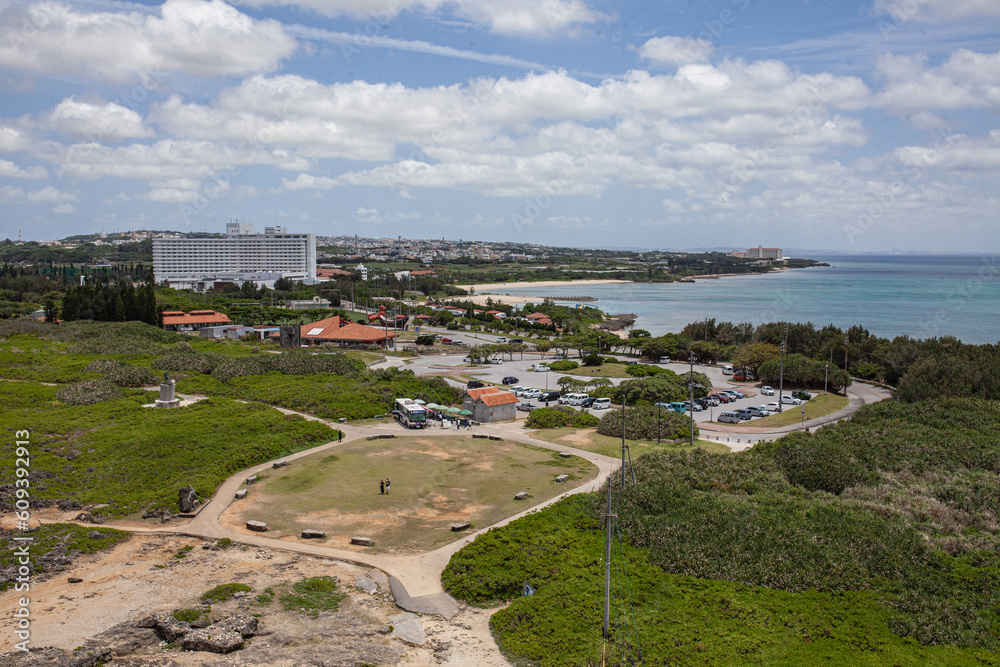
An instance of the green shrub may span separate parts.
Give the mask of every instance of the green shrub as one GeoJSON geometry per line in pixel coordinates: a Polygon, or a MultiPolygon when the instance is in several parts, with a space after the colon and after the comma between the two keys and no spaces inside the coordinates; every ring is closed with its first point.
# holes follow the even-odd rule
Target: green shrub
{"type": "Polygon", "coordinates": [[[530,412],[524,424],[524,428],[542,429],[572,427],[572,428],[594,428],[600,423],[600,419],[584,411],[574,409],[568,406],[556,406],[547,408],[540,408],[530,412]]]}
{"type": "Polygon", "coordinates": [[[648,377],[658,375],[669,371],[658,366],[652,365],[634,364],[627,367],[626,371],[630,376],[639,377],[648,377]]]}
{"type": "Polygon", "coordinates": [[[575,361],[563,360],[555,361],[548,364],[551,371],[567,371],[575,369],[579,367],[579,363],[575,361]]]}
{"type": "Polygon", "coordinates": [[[84,372],[92,372],[103,373],[108,380],[121,387],[137,388],[157,384],[157,378],[148,368],[123,363],[113,359],[97,359],[85,368],[84,372]]]}
{"type": "MultiPolygon", "coordinates": [[[[666,440],[685,439],[690,437],[690,418],[668,409],[652,406],[639,406],[637,407],[626,407],[624,417],[626,430],[625,438],[637,440],[666,440]]],[[[611,410],[604,415],[597,426],[597,433],[617,438],[622,438],[623,415],[621,410],[611,410]]],[[[695,430],[695,438],[698,434],[697,424],[695,430]]]]}
{"type": "Polygon", "coordinates": [[[199,620],[208,618],[208,610],[201,608],[176,609],[171,615],[177,620],[183,622],[191,623],[199,620]]]}
{"type": "Polygon", "coordinates": [[[280,600],[286,610],[296,610],[314,618],[318,617],[320,611],[336,612],[340,602],[345,597],[344,593],[339,590],[336,582],[333,578],[325,576],[302,579],[292,586],[291,590],[281,596],[280,600]]]}
{"type": "Polygon", "coordinates": [[[240,583],[228,583],[219,585],[205,592],[201,597],[201,601],[212,602],[224,602],[229,600],[238,592],[248,593],[253,591],[252,587],[248,585],[240,583]]]}
{"type": "Polygon", "coordinates": [[[91,405],[120,398],[122,392],[119,386],[109,380],[103,379],[86,380],[69,385],[59,390],[56,396],[59,400],[68,405],[77,406],[91,405]]]}
{"type": "Polygon", "coordinates": [[[589,354],[584,356],[581,363],[585,366],[593,367],[602,365],[604,363],[604,359],[601,355],[597,354],[589,354]]]}

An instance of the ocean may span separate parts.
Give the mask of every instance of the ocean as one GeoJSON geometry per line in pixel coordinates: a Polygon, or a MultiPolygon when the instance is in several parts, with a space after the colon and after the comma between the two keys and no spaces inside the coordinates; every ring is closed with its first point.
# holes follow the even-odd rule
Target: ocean
{"type": "Polygon", "coordinates": [[[844,328],[857,324],[884,338],[906,335],[917,338],[952,336],[969,343],[1000,343],[1000,257],[963,255],[814,255],[809,257],[831,266],[789,270],[771,274],[700,279],[693,283],[578,285],[555,287],[505,286],[495,292],[526,296],[593,296],[599,301],[586,303],[609,313],[634,313],[638,318],[634,327],[645,329],[656,335],[679,331],[688,323],[715,317],[716,321],[749,322],[755,325],[772,321],[811,322],[817,326],[832,324],[844,328]]]}

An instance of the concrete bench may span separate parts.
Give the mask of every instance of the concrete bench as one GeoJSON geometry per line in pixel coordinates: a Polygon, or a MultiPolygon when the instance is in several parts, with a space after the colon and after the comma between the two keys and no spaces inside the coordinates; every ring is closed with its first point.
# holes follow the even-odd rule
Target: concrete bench
{"type": "Polygon", "coordinates": [[[369,547],[374,546],[374,542],[372,538],[355,536],[350,539],[351,544],[356,545],[369,547]]]}
{"type": "Polygon", "coordinates": [[[245,498],[247,494],[247,489],[243,488],[237,491],[235,495],[235,498],[241,500],[245,498]]]}
{"type": "Polygon", "coordinates": [[[268,530],[268,526],[265,522],[252,520],[246,521],[246,529],[257,532],[265,532],[268,530]]]}
{"type": "Polygon", "coordinates": [[[451,524],[451,531],[456,532],[460,532],[466,530],[470,527],[470,523],[467,521],[463,522],[459,522],[451,524]]]}
{"type": "Polygon", "coordinates": [[[284,467],[288,465],[288,463],[285,459],[280,461],[274,462],[272,465],[273,469],[278,469],[284,467]]]}
{"type": "Polygon", "coordinates": [[[246,477],[245,483],[249,485],[255,483],[258,479],[258,475],[254,474],[247,478],[246,477]]]}
{"type": "Polygon", "coordinates": [[[312,529],[306,529],[301,532],[301,538],[306,539],[320,539],[325,537],[325,531],[323,531],[312,529]]]}
{"type": "Polygon", "coordinates": [[[562,483],[566,482],[569,478],[569,475],[565,474],[564,474],[557,476],[555,480],[556,483],[562,483]]]}

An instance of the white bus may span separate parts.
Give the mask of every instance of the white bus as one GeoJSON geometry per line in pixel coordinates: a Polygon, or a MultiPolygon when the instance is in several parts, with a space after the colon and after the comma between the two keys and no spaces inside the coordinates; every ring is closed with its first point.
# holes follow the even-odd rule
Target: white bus
{"type": "Polygon", "coordinates": [[[394,401],[393,415],[399,423],[409,428],[426,428],[427,411],[423,406],[408,398],[399,398],[394,401]]]}

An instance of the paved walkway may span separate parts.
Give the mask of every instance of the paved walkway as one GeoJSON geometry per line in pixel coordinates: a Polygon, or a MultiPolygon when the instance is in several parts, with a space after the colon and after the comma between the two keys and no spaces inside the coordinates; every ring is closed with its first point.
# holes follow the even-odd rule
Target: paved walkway
{"type": "MultiPolygon", "coordinates": [[[[229,538],[244,544],[336,559],[378,568],[389,575],[393,593],[399,606],[408,611],[438,614],[449,618],[459,610],[456,602],[444,592],[441,582],[441,574],[453,554],[493,527],[501,526],[573,494],[598,490],[619,464],[618,459],[536,439],[521,431],[521,422],[482,426],[468,428],[469,433],[496,435],[512,440],[560,452],[567,452],[588,460],[599,469],[595,479],[488,527],[467,535],[456,541],[433,551],[409,556],[398,556],[341,550],[316,544],[290,542],[261,535],[238,533],[221,526],[220,518],[248,477],[272,468],[271,461],[244,470],[230,477],[217,490],[213,497],[188,524],[169,528],[129,529],[135,532],[180,534],[209,539],[229,538]]],[[[418,437],[427,435],[427,431],[410,431],[391,421],[368,429],[332,423],[307,414],[276,407],[285,414],[298,414],[307,419],[321,422],[344,432],[343,443],[353,442],[372,435],[392,433],[397,437],[418,437]]],[[[334,441],[281,458],[290,462],[302,457],[338,447],[342,442],[334,441]]]]}

